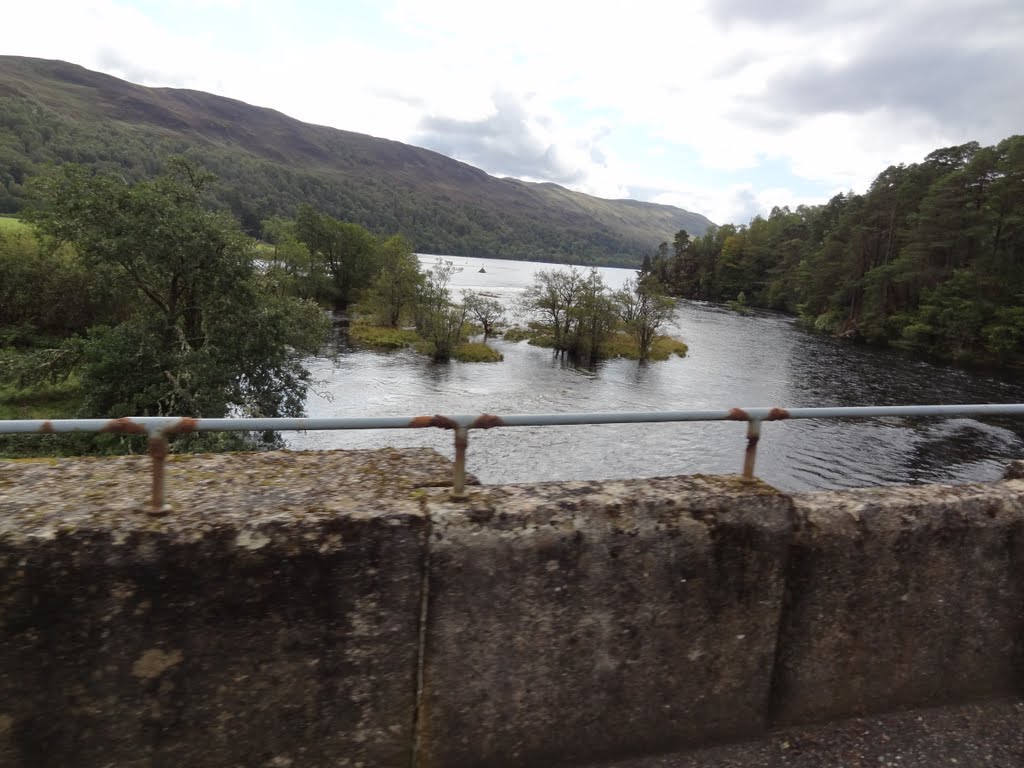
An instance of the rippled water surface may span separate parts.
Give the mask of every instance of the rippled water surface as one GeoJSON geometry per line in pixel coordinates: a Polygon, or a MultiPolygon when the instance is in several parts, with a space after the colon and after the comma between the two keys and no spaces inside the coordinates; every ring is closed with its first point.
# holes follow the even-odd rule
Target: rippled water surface
{"type": "MultiPolygon", "coordinates": [[[[310,416],[338,416],[615,411],[762,406],[822,406],[1024,402],[1024,384],[1011,378],[977,374],[927,363],[895,352],[853,345],[802,331],[790,318],[768,313],[741,316],[714,305],[682,301],[669,332],[690,344],[688,357],[642,366],[634,361],[612,360],[591,371],[572,368],[543,348],[491,340],[506,358],[501,364],[433,364],[409,351],[384,354],[349,348],[341,320],[331,349],[307,362],[318,382],[306,405],[310,416]]],[[[1024,419],[947,419],[777,422],[764,424],[758,454],[757,475],[786,490],[940,481],[955,482],[996,479],[1009,459],[1024,457],[1024,419]]],[[[500,429],[470,432],[467,468],[486,483],[615,478],[697,473],[734,473],[740,470],[745,443],[744,424],[715,422],[663,425],[611,425],[500,429]]],[[[451,457],[452,433],[432,430],[307,432],[288,438],[293,448],[372,448],[386,446],[430,446],[451,457]]],[[[455,258],[462,270],[452,281],[456,292],[468,288],[489,292],[510,301],[530,283],[535,270],[552,265],[455,258]]],[[[629,270],[601,269],[607,283],[615,288],[635,273],[629,270]]]]}

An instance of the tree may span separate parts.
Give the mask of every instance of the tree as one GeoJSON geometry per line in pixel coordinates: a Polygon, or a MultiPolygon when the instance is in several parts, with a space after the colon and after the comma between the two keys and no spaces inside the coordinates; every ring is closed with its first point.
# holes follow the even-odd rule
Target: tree
{"type": "Polygon", "coordinates": [[[534,282],[524,293],[521,301],[523,310],[540,318],[540,324],[550,331],[550,344],[556,351],[565,353],[577,362],[590,365],[604,354],[603,345],[615,326],[616,314],[600,273],[594,268],[586,274],[574,267],[560,270],[540,270],[534,276],[534,282]]]}
{"type": "Polygon", "coordinates": [[[36,186],[42,207],[32,216],[39,230],[55,244],[70,243],[88,267],[114,270],[134,297],[134,312],[117,326],[95,325],[77,343],[82,353],[80,376],[86,401],[83,415],[98,417],[141,415],[187,415],[198,417],[300,415],[309,375],[299,358],[316,350],[327,332],[327,320],[316,304],[280,295],[270,278],[255,269],[255,244],[241,232],[234,219],[204,210],[199,198],[210,177],[182,161],[174,161],[172,174],[132,186],[118,178],[94,176],[81,167],[64,166],[36,186]]]}
{"type": "Polygon", "coordinates": [[[297,238],[295,221],[275,216],[263,221],[261,233],[263,240],[273,246],[267,265],[267,271],[284,292],[304,298],[315,299],[332,296],[331,279],[321,263],[312,257],[307,246],[297,238]]]}
{"type": "Polygon", "coordinates": [[[465,306],[451,302],[449,285],[452,275],[457,271],[451,261],[443,260],[426,272],[420,291],[416,306],[416,331],[429,342],[431,357],[436,362],[448,362],[462,338],[462,331],[466,316],[465,306]]]}
{"type": "Polygon", "coordinates": [[[89,269],[71,248],[41,248],[28,229],[17,234],[0,232],[0,347],[15,346],[23,349],[41,344],[52,344],[69,335],[83,332],[88,326],[98,322],[116,323],[125,318],[131,309],[123,295],[123,286],[114,270],[89,269]]]}
{"type": "Polygon", "coordinates": [[[617,321],[614,305],[600,274],[596,269],[591,269],[580,282],[576,291],[575,300],[569,311],[570,329],[565,346],[565,351],[578,362],[591,365],[603,357],[604,342],[614,329],[617,321]]]}
{"type": "Polygon", "coordinates": [[[504,320],[505,308],[499,300],[476,293],[468,292],[463,296],[463,302],[468,314],[482,326],[485,339],[492,334],[496,326],[504,320]]]}
{"type": "Polygon", "coordinates": [[[567,351],[571,320],[570,311],[575,307],[584,276],[577,268],[571,267],[564,270],[539,270],[534,276],[533,284],[526,289],[521,300],[524,309],[540,316],[551,329],[554,348],[559,351],[567,351]]]}
{"type": "Polygon", "coordinates": [[[383,242],[378,251],[379,270],[371,287],[371,302],[375,305],[382,324],[397,328],[405,311],[412,308],[416,301],[424,279],[418,260],[409,243],[403,236],[396,235],[383,242]]]}
{"type": "Polygon", "coordinates": [[[332,299],[336,308],[343,309],[356,300],[360,292],[369,286],[375,274],[378,241],[374,235],[358,224],[340,221],[317,212],[310,205],[301,205],[295,224],[297,238],[306,245],[312,255],[320,260],[332,279],[332,299]]]}
{"type": "Polygon", "coordinates": [[[660,328],[674,316],[675,302],[665,294],[661,285],[651,277],[638,280],[627,280],[622,289],[615,293],[614,298],[620,318],[626,330],[637,342],[640,362],[649,360],[651,348],[660,328]]]}

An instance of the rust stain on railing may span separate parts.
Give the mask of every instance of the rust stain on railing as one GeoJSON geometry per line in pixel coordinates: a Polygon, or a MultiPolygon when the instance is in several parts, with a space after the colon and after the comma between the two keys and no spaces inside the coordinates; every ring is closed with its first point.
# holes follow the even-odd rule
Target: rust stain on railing
{"type": "Polygon", "coordinates": [[[728,411],[727,419],[734,421],[744,421],[748,422],[747,437],[747,444],[745,450],[742,474],[743,480],[753,481],[757,454],[757,448],[760,438],[762,421],[779,421],[791,418],[790,411],[784,408],[772,407],[766,416],[753,417],[744,409],[736,407],[728,411]]]}
{"type": "Polygon", "coordinates": [[[453,484],[450,497],[455,500],[462,500],[466,498],[465,486],[466,460],[466,452],[468,445],[468,428],[460,426],[455,429],[455,455],[453,475],[453,484]]]}
{"type": "Polygon", "coordinates": [[[144,426],[127,417],[117,418],[109,421],[98,431],[102,433],[134,434],[148,434],[149,430],[144,426]]]}
{"type": "Polygon", "coordinates": [[[458,423],[448,417],[440,415],[432,416],[417,416],[410,420],[409,427],[418,428],[434,427],[446,429],[458,429],[458,423]]]}
{"type": "Polygon", "coordinates": [[[455,500],[462,500],[466,498],[465,487],[465,475],[466,453],[468,445],[468,428],[489,428],[503,424],[501,418],[490,414],[483,414],[475,419],[469,426],[464,426],[447,416],[437,414],[433,416],[418,416],[411,419],[408,426],[414,428],[425,428],[434,427],[455,430],[454,447],[455,457],[453,471],[453,481],[450,497],[455,500]]]}
{"type": "Polygon", "coordinates": [[[487,429],[506,425],[505,424],[504,420],[499,416],[492,414],[484,413],[479,416],[470,424],[470,428],[487,429]]]}
{"type": "Polygon", "coordinates": [[[750,481],[754,480],[754,470],[756,459],[757,446],[760,438],[760,432],[761,424],[760,420],[753,419],[748,422],[747,435],[747,445],[745,450],[744,461],[742,476],[744,480],[750,481]]]}
{"type": "Polygon", "coordinates": [[[175,424],[161,431],[164,435],[181,434],[188,434],[193,432],[198,428],[199,420],[189,417],[183,417],[175,424]]]}
{"type": "Polygon", "coordinates": [[[169,446],[167,438],[163,433],[150,436],[148,443],[148,448],[152,463],[152,478],[150,514],[164,514],[170,510],[164,503],[165,473],[165,461],[169,452],[169,446]]]}

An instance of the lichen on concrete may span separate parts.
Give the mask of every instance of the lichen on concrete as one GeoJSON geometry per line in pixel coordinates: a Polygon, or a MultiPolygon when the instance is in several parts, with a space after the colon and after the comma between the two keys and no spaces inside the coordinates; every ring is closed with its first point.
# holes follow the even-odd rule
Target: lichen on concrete
{"type": "Polygon", "coordinates": [[[46,538],[83,529],[110,530],[123,537],[130,532],[159,533],[165,536],[191,538],[225,525],[247,530],[301,521],[307,524],[345,514],[365,514],[382,508],[385,501],[408,499],[416,488],[451,486],[451,462],[430,449],[385,449],[360,451],[280,452],[171,456],[166,467],[166,497],[171,513],[157,518],[148,514],[152,462],[146,456],[56,459],[45,462],[0,459],[0,537],[15,541],[30,538],[46,538]]]}

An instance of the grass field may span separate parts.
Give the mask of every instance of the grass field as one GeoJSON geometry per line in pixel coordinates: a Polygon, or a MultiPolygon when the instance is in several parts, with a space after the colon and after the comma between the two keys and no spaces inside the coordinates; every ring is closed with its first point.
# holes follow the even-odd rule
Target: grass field
{"type": "Polygon", "coordinates": [[[82,394],[77,381],[66,381],[58,384],[37,386],[20,390],[12,387],[0,387],[0,419],[71,418],[82,404],[82,394]]]}
{"type": "Polygon", "coordinates": [[[2,215],[0,215],[0,233],[16,232],[23,231],[29,231],[30,227],[13,217],[2,215]]]}

